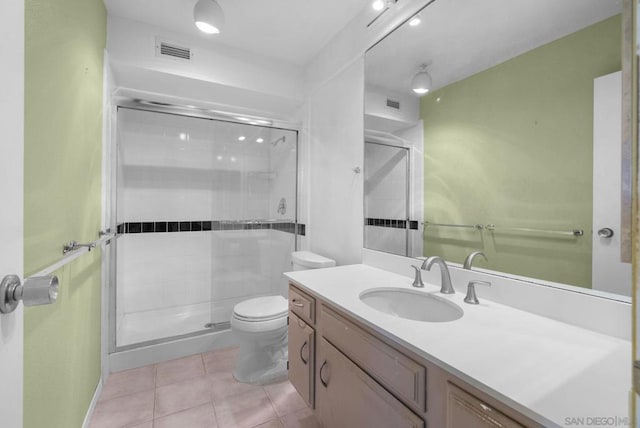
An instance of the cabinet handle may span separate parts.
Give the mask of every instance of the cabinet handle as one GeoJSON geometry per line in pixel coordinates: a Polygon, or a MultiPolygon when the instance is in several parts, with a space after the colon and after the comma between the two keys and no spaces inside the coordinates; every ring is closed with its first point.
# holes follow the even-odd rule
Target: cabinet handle
{"type": "Polygon", "coordinates": [[[306,347],[308,347],[308,343],[309,342],[305,341],[300,349],[300,357],[302,361],[306,366],[308,362],[308,357],[305,361],[305,359],[303,355],[303,351],[306,345],[306,347]]]}
{"type": "Polygon", "coordinates": [[[304,303],[299,302],[297,299],[292,299],[291,303],[293,306],[300,307],[304,307],[304,303]]]}
{"type": "Polygon", "coordinates": [[[492,412],[493,410],[492,408],[487,405],[483,403],[479,403],[480,407],[486,412],[492,412]]]}
{"type": "Polygon", "coordinates": [[[325,388],[328,387],[328,379],[326,382],[323,378],[323,370],[327,364],[328,362],[325,360],[322,365],[319,371],[319,378],[322,384],[325,388]]]}

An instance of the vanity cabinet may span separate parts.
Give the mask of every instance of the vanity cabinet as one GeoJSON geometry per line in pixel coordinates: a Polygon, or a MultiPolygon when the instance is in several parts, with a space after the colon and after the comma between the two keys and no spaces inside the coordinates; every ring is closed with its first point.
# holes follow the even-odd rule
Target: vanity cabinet
{"type": "Polygon", "coordinates": [[[315,382],[315,363],[316,359],[315,342],[315,299],[291,285],[289,291],[288,345],[288,358],[289,380],[306,402],[309,407],[314,408],[315,382]]]}
{"type": "Polygon", "coordinates": [[[524,428],[524,426],[518,423],[474,396],[448,382],[447,389],[447,428],[524,428]]]}
{"type": "Polygon", "coordinates": [[[390,427],[457,428],[487,428],[492,427],[515,428],[542,428],[542,426],[463,381],[449,372],[349,315],[343,309],[323,300],[321,296],[306,292],[291,283],[289,294],[290,307],[289,324],[289,379],[314,411],[325,428],[386,428],[390,427]]]}
{"type": "Polygon", "coordinates": [[[405,355],[376,338],[333,310],[323,305],[321,311],[320,318],[321,334],[357,365],[366,370],[369,375],[419,412],[426,412],[426,368],[405,355]]]}
{"type": "Polygon", "coordinates": [[[414,428],[424,428],[424,421],[412,412],[324,338],[320,338],[318,345],[318,366],[316,384],[316,412],[325,427],[338,428],[375,427],[414,428]]]}
{"type": "Polygon", "coordinates": [[[291,311],[289,315],[288,340],[289,378],[290,381],[298,391],[309,407],[314,408],[314,383],[315,349],[315,332],[313,328],[291,311]]]}
{"type": "Polygon", "coordinates": [[[302,291],[290,285],[289,290],[289,306],[290,312],[292,312],[308,323],[313,324],[315,323],[315,299],[302,291]]]}

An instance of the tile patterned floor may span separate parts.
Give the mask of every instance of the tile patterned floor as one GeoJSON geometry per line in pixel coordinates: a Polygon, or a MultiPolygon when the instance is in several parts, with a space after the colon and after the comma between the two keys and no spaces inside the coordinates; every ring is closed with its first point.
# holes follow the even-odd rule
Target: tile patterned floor
{"type": "Polygon", "coordinates": [[[233,347],[112,374],[105,385],[91,421],[90,428],[290,428],[320,428],[320,424],[289,381],[263,386],[247,385],[235,381],[231,375],[238,349],[233,347]]]}

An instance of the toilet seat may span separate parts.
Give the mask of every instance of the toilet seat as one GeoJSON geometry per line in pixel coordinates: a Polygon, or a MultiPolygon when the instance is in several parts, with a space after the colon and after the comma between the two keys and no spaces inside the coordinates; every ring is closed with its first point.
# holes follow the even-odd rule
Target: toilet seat
{"type": "Polygon", "coordinates": [[[288,309],[288,301],[281,296],[265,296],[246,300],[234,306],[233,313],[234,317],[249,322],[255,322],[268,321],[286,316],[288,309]]]}
{"type": "Polygon", "coordinates": [[[257,333],[271,331],[286,328],[288,311],[288,301],[281,296],[266,296],[247,300],[240,303],[234,307],[231,323],[232,329],[253,333],[257,333]]]}

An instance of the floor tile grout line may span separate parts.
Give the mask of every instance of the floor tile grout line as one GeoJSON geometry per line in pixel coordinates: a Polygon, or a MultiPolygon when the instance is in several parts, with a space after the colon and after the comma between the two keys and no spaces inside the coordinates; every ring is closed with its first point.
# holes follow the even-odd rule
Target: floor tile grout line
{"type": "Polygon", "coordinates": [[[145,389],[133,392],[129,392],[106,399],[99,398],[97,403],[103,403],[112,401],[116,399],[119,399],[133,395],[138,394],[145,392],[151,391],[153,388],[149,388],[145,389]]]}
{"type": "Polygon", "coordinates": [[[201,357],[205,373],[205,377],[211,380],[211,384],[209,386],[209,400],[213,413],[215,423],[218,428],[220,427],[213,397],[213,381],[209,378],[209,374],[206,365],[204,361],[204,353],[199,354],[201,357]]]}
{"type": "Polygon", "coordinates": [[[279,413],[278,413],[272,398],[267,390],[263,385],[262,388],[264,392],[272,406],[274,410],[274,413],[280,418],[279,413]]]}
{"type": "Polygon", "coordinates": [[[274,401],[268,391],[263,385],[262,387],[265,393],[271,404],[275,414],[276,415],[278,420],[282,417],[279,413],[274,401]]]}

